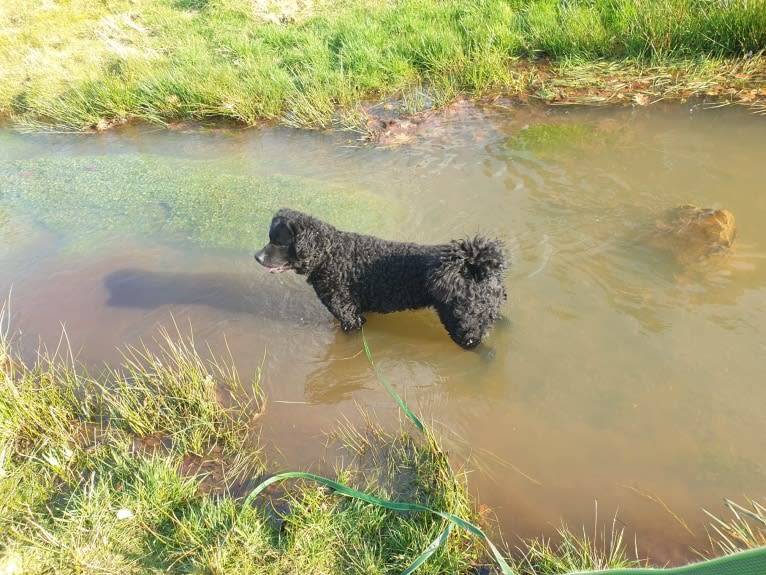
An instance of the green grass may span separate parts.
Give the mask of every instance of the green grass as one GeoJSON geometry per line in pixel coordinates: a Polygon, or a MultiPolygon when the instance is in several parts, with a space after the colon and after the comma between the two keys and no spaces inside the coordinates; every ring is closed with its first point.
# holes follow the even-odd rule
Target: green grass
{"type": "Polygon", "coordinates": [[[726,519],[706,511],[711,520],[709,533],[712,547],[726,554],[731,554],[743,550],[766,547],[766,504],[755,500],[750,500],[748,508],[727,499],[725,503],[730,516],[726,519]]]}
{"type": "Polygon", "coordinates": [[[281,14],[279,4],[244,0],[187,1],[123,0],[102,4],[81,0],[43,5],[29,0],[7,0],[0,9],[0,111],[27,125],[76,130],[102,128],[133,119],[160,123],[228,118],[249,125],[265,119],[299,127],[364,127],[361,103],[396,98],[403,102],[438,106],[463,93],[478,97],[500,93],[540,95],[552,71],[539,57],[551,58],[555,66],[592,63],[596,59],[618,62],[636,76],[650,65],[683,81],[718,75],[738,87],[745,82],[737,70],[742,62],[757,62],[751,74],[754,82],[762,81],[764,68],[761,57],[742,59],[766,46],[766,3],[762,0],[663,0],[655,3],[636,0],[403,0],[377,3],[370,0],[304,2],[305,10],[281,14]]]}
{"type": "Polygon", "coordinates": [[[231,357],[228,364],[215,360],[204,361],[196,349],[192,338],[171,338],[167,331],[162,331],[157,353],[144,344],[141,348],[127,348],[121,368],[107,369],[105,384],[98,384],[98,398],[102,405],[102,414],[110,424],[137,437],[162,436],[185,453],[203,455],[208,447],[215,446],[236,452],[251,428],[250,420],[261,415],[257,405],[259,374],[255,377],[249,390],[243,391],[231,357]],[[226,408],[223,403],[234,404],[235,408],[226,408]],[[250,398],[246,403],[242,396],[250,398]]]}
{"type": "Polygon", "coordinates": [[[579,536],[564,525],[558,529],[558,541],[554,542],[544,539],[536,539],[528,541],[520,549],[522,556],[516,563],[517,575],[550,575],[610,569],[642,567],[647,566],[637,559],[638,550],[633,548],[631,556],[625,543],[623,529],[617,527],[617,518],[615,517],[610,526],[609,532],[603,527],[599,533],[597,521],[592,536],[583,529],[579,536]]]}

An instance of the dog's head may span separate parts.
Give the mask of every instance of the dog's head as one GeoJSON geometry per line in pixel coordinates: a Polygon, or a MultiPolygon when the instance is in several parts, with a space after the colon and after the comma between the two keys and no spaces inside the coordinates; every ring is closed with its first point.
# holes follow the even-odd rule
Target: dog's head
{"type": "Polygon", "coordinates": [[[286,209],[280,209],[274,216],[271,223],[269,233],[269,243],[255,253],[255,260],[268,269],[269,273],[278,273],[288,270],[293,270],[297,273],[304,274],[309,273],[315,266],[319,258],[324,251],[321,244],[328,235],[322,228],[333,229],[329,225],[303,213],[286,209]]]}
{"type": "Polygon", "coordinates": [[[269,232],[269,242],[260,250],[255,253],[255,257],[256,261],[268,269],[269,273],[279,273],[293,268],[291,261],[296,260],[295,246],[296,226],[287,218],[278,214],[272,218],[272,220],[269,232]]]}
{"type": "Polygon", "coordinates": [[[452,339],[463,348],[471,349],[479,345],[499,316],[500,308],[507,297],[504,281],[504,273],[507,267],[502,241],[478,237],[453,241],[446,247],[441,257],[441,263],[431,274],[429,280],[429,289],[436,302],[435,306],[444,325],[452,339]]]}

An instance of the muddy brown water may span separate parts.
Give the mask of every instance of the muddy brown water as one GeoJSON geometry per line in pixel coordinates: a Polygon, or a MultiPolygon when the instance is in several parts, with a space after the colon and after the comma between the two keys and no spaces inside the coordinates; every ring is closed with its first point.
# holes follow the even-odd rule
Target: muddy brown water
{"type": "MultiPolygon", "coordinates": [[[[356,231],[382,233],[391,239],[438,242],[479,232],[504,239],[512,265],[507,276],[509,299],[501,322],[477,352],[464,352],[450,341],[431,310],[369,316],[365,332],[380,370],[424,419],[432,423],[456,462],[470,471],[470,488],[494,511],[506,540],[552,534],[560,522],[592,532],[595,517],[607,527],[615,514],[644,555],[673,564],[690,557],[689,545],[707,549],[705,509],[725,517],[724,499],[763,498],[766,475],[766,207],[766,119],[741,110],[680,106],[640,109],[452,109],[420,125],[404,146],[363,145],[348,136],[276,129],[168,131],[137,127],[101,135],[29,135],[0,130],[0,224],[0,294],[11,292],[12,319],[24,352],[31,355],[40,343],[55,349],[63,327],[82,362],[119,362],[118,347],[152,339],[161,325],[193,326],[195,339],[222,354],[228,345],[242,377],[249,378],[265,356],[263,386],[269,402],[262,433],[283,469],[319,469],[327,436],[341,420],[361,421],[361,410],[389,426],[397,426],[401,416],[369,368],[358,336],[344,334],[302,279],[292,274],[270,275],[253,261],[252,252],[266,241],[270,204],[242,230],[248,242],[197,242],[193,236],[206,219],[180,233],[164,224],[176,207],[163,201],[149,211],[125,208],[124,197],[110,206],[72,216],[67,204],[79,196],[82,178],[46,205],[25,185],[35,179],[35,194],[45,193],[48,178],[66,184],[68,175],[50,171],[70,158],[96,162],[96,168],[136,157],[258,179],[288,176],[361,191],[393,207],[378,214],[379,228],[357,227],[356,231]],[[665,210],[688,203],[731,210],[738,221],[734,250],[684,268],[644,241],[665,210]],[[130,224],[91,232],[114,215],[130,224]]],[[[236,192],[256,214],[261,203],[257,186],[236,192]]],[[[186,174],[175,168],[163,174],[158,190],[186,174]]],[[[108,170],[98,184],[111,188],[108,170]]]]}

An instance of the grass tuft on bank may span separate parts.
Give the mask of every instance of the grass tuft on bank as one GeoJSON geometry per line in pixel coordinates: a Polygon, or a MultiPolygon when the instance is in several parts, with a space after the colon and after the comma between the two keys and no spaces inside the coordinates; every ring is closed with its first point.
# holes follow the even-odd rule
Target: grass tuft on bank
{"type": "MultiPolygon", "coordinates": [[[[265,119],[292,126],[364,128],[365,116],[361,104],[394,99],[407,111],[444,104],[463,94],[478,98],[500,94],[551,99],[545,87],[560,77],[559,70],[575,68],[585,77],[594,61],[616,63],[630,75],[639,76],[648,66],[671,78],[670,86],[718,81],[717,95],[747,90],[746,99],[760,98],[766,71],[762,53],[766,46],[766,2],[762,0],[666,0],[658,3],[635,0],[400,0],[392,2],[322,0],[301,3],[301,11],[293,3],[228,0],[171,3],[160,0],[118,0],[104,5],[81,0],[41,5],[32,0],[7,0],[0,9],[0,112],[28,126],[69,130],[104,129],[131,119],[159,123],[228,119],[249,125],[265,119]]],[[[571,92],[596,91],[586,80],[571,92]]]]}
{"type": "Polygon", "coordinates": [[[725,554],[730,554],[745,550],[766,547],[766,504],[752,499],[748,501],[749,508],[728,499],[724,502],[728,511],[728,517],[716,515],[706,510],[705,512],[711,520],[710,529],[710,538],[712,547],[719,550],[725,554]]]}

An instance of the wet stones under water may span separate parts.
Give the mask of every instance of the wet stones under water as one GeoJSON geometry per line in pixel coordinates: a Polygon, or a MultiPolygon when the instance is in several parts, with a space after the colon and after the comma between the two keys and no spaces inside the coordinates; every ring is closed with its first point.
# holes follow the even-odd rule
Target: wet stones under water
{"type": "Polygon", "coordinates": [[[685,204],[670,210],[666,213],[663,219],[657,222],[649,241],[651,245],[668,253],[681,265],[687,265],[704,260],[713,255],[723,253],[733,246],[736,233],[735,217],[729,210],[701,208],[690,204],[685,204]]]}

